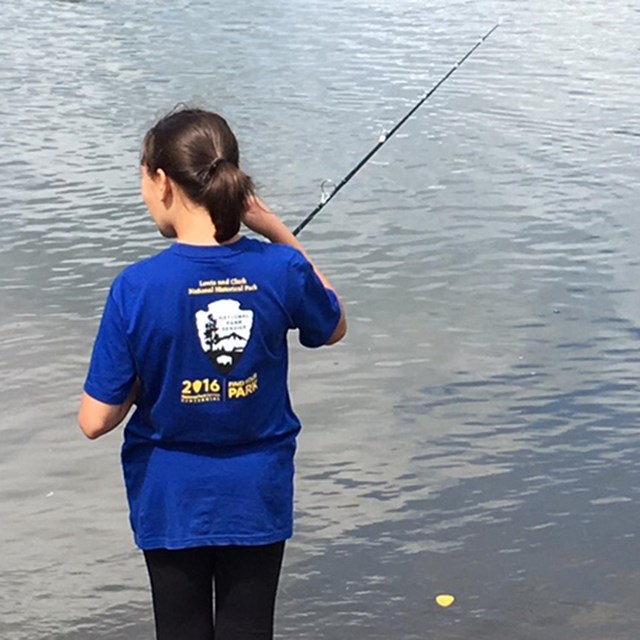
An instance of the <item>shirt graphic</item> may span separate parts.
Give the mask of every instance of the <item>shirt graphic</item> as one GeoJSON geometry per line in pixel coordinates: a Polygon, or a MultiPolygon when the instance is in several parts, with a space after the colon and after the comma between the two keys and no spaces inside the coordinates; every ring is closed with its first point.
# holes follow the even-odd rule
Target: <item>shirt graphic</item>
{"type": "Polygon", "coordinates": [[[196,325],[201,347],[213,365],[223,374],[229,373],[238,363],[250,338],[253,322],[253,311],[241,309],[240,302],[230,299],[223,299],[209,304],[206,310],[197,311],[195,315],[196,325]]]}

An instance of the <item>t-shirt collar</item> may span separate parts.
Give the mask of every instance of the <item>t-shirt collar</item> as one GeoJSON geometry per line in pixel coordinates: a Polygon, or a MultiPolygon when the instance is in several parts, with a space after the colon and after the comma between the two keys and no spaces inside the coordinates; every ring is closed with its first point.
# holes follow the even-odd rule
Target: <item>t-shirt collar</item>
{"type": "Polygon", "coordinates": [[[236,241],[230,244],[220,245],[194,245],[177,242],[170,246],[170,251],[178,255],[189,257],[219,257],[237,254],[245,250],[250,242],[248,238],[242,236],[236,241]]]}

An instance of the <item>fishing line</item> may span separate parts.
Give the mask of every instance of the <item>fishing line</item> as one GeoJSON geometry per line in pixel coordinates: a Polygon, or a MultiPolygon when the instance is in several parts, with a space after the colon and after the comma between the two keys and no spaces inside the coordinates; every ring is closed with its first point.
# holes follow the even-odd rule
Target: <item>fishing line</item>
{"type": "Polygon", "coordinates": [[[323,181],[321,188],[322,193],[320,202],[294,230],[293,234],[297,236],[334,197],[360,170],[386,143],[397,131],[447,80],[493,33],[502,24],[498,22],[457,62],[450,69],[393,127],[390,131],[381,134],[376,145],[352,168],[339,183],[335,184],[330,180],[323,181]],[[329,183],[334,186],[329,192],[327,187],[329,183]]]}

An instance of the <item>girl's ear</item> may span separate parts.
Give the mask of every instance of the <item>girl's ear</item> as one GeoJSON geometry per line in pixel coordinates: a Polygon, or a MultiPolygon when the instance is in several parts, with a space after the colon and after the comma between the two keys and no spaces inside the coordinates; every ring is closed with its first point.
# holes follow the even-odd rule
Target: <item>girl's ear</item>
{"type": "Polygon", "coordinates": [[[172,185],[170,180],[166,174],[163,169],[159,168],[156,172],[154,180],[161,200],[166,203],[172,196],[172,185]]]}

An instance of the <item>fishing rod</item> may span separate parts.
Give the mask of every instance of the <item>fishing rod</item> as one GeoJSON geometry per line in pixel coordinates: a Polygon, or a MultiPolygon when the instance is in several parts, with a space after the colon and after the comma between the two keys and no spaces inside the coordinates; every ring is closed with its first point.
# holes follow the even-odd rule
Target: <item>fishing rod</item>
{"type": "Polygon", "coordinates": [[[393,127],[390,131],[381,134],[377,143],[330,192],[325,191],[325,185],[333,181],[326,180],[321,184],[322,195],[319,203],[293,231],[294,236],[298,235],[334,197],[386,143],[397,131],[447,80],[492,34],[502,23],[498,22],[457,62],[450,69],[393,127]]]}

